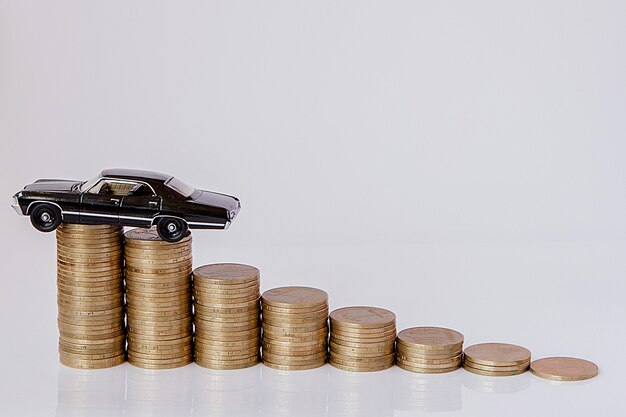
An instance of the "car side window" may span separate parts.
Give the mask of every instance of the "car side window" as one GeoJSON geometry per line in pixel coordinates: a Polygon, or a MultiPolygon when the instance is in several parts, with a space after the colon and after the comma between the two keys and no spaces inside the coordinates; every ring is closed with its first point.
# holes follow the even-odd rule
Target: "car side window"
{"type": "Polygon", "coordinates": [[[130,195],[134,196],[143,197],[149,197],[154,195],[151,188],[144,184],[139,183],[131,190],[130,195]]]}
{"type": "Polygon", "coordinates": [[[114,196],[123,197],[129,195],[135,187],[139,185],[138,183],[128,182],[124,182],[102,179],[93,187],[87,193],[108,196],[114,196]]]}

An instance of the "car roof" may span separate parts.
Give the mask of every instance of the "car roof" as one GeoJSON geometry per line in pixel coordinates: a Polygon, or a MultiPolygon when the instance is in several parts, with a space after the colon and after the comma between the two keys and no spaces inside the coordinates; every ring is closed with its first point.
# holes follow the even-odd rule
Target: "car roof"
{"type": "Polygon", "coordinates": [[[140,170],[128,169],[121,169],[117,168],[115,169],[108,169],[104,170],[99,174],[103,177],[126,179],[139,180],[148,180],[163,182],[162,183],[173,177],[170,175],[157,172],[140,170]]]}

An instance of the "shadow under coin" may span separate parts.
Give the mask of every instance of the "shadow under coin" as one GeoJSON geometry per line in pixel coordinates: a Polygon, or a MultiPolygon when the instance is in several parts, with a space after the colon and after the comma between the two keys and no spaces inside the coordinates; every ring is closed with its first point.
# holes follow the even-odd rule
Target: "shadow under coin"
{"type": "Polygon", "coordinates": [[[192,387],[193,373],[196,367],[192,364],[182,368],[151,370],[128,366],[127,375],[127,392],[124,409],[126,417],[147,416],[190,416],[192,412],[192,387]]]}
{"type": "Polygon", "coordinates": [[[318,368],[299,371],[284,371],[262,366],[261,371],[261,389],[260,416],[286,416],[291,417],[296,416],[301,417],[326,415],[326,405],[328,386],[328,378],[329,364],[318,368]]]}
{"type": "Polygon", "coordinates": [[[260,378],[261,364],[252,367],[236,370],[213,370],[197,366],[194,373],[193,392],[193,416],[223,416],[234,417],[255,416],[259,414],[260,387],[260,378]]]}
{"type": "Polygon", "coordinates": [[[460,410],[462,407],[462,376],[463,370],[458,370],[451,372],[439,374],[427,374],[411,372],[396,367],[394,370],[394,408],[399,411],[424,412],[447,412],[460,410]]]}
{"type": "Polygon", "coordinates": [[[96,417],[123,416],[123,412],[126,386],[126,366],[122,365],[111,368],[92,370],[81,370],[60,366],[58,381],[58,391],[56,417],[62,417],[92,416],[96,417]]]}
{"type": "Polygon", "coordinates": [[[376,372],[350,372],[327,366],[330,368],[328,390],[328,416],[365,416],[370,415],[379,417],[390,416],[394,415],[394,372],[393,368],[376,372]]]}

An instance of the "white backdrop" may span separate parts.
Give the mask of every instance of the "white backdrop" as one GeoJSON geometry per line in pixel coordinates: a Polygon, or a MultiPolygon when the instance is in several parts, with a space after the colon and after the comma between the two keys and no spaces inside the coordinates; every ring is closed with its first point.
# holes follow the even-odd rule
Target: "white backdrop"
{"type": "MultiPolygon", "coordinates": [[[[108,166],[168,171],[196,186],[239,196],[243,204],[240,215],[227,232],[200,231],[194,234],[195,265],[221,261],[249,262],[262,270],[262,289],[292,284],[317,286],[329,291],[331,308],[362,303],[386,307],[397,313],[399,329],[415,325],[446,325],[465,333],[467,344],[489,341],[520,343],[530,348],[535,356],[576,355],[598,362],[602,375],[589,383],[554,387],[529,375],[493,381],[460,372],[437,379],[406,374],[398,369],[375,375],[345,377],[333,369],[279,376],[264,368],[223,377],[236,386],[257,371],[254,412],[264,415],[304,413],[338,415],[363,408],[378,416],[437,410],[405,401],[415,392],[436,392],[459,414],[506,413],[516,415],[564,410],[570,415],[625,410],[617,395],[626,366],[622,351],[626,338],[623,330],[626,262],[626,116],[626,3],[619,1],[390,1],[206,1],[0,1],[0,195],[5,195],[2,281],[0,287],[2,337],[1,414],[69,415],[72,411],[62,393],[73,392],[77,378],[95,378],[90,386],[105,388],[119,377],[126,388],[120,398],[106,391],[114,410],[142,414],[131,394],[145,382],[133,367],[80,377],[56,364],[54,236],[40,234],[9,208],[9,197],[27,183],[42,177],[87,179],[108,166]],[[280,397],[286,381],[293,396],[280,397]],[[390,396],[369,395],[393,387],[390,396]],[[510,391],[504,397],[488,393],[510,391]]],[[[177,403],[180,414],[201,415],[208,393],[184,389],[173,399],[156,389],[164,404],[177,403]]],[[[210,378],[193,367],[173,374],[177,380],[189,376],[193,388],[210,378]]],[[[425,394],[424,403],[437,403],[439,397],[425,394]]]]}

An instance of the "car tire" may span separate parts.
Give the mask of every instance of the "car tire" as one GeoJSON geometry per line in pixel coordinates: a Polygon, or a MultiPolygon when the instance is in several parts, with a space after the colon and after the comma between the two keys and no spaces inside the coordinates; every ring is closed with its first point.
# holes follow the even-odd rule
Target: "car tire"
{"type": "Polygon", "coordinates": [[[157,231],[160,238],[168,242],[177,242],[184,238],[188,233],[188,226],[186,222],[182,219],[173,217],[166,217],[159,219],[157,225],[157,231]]]}
{"type": "Polygon", "coordinates": [[[31,224],[38,230],[42,232],[52,232],[61,224],[62,220],[61,212],[59,208],[51,204],[42,203],[34,206],[30,214],[31,224]]]}

